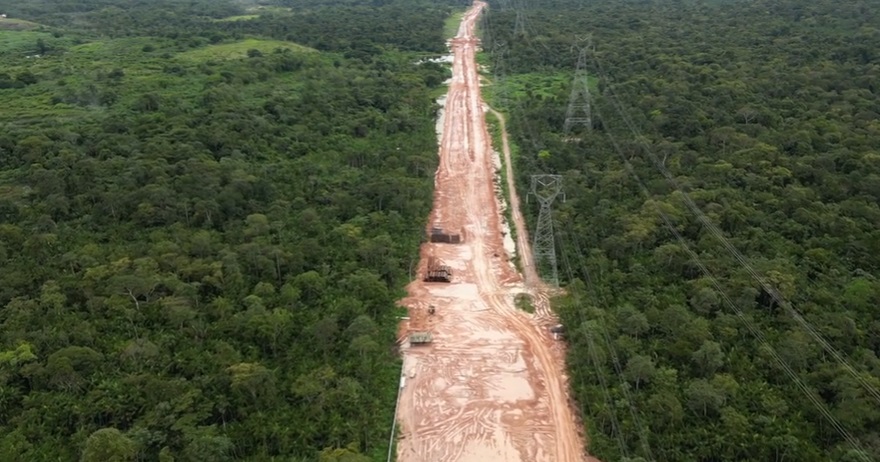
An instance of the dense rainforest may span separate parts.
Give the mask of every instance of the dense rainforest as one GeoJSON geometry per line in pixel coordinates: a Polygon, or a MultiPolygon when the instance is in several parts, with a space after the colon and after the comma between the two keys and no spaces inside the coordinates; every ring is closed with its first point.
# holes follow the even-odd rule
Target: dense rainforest
{"type": "Polygon", "coordinates": [[[508,114],[518,149],[519,182],[525,195],[530,173],[563,174],[566,200],[555,203],[559,273],[568,293],[555,306],[568,330],[570,381],[589,435],[591,452],[604,460],[727,461],[880,461],[880,229],[880,2],[872,0],[583,1],[537,0],[530,2],[494,2],[482,25],[486,64],[493,67],[488,97],[508,114]],[[585,47],[593,125],[563,132],[579,47],[585,47]]]}
{"type": "Polygon", "coordinates": [[[306,1],[253,4],[220,0],[37,0],[0,2],[0,85],[0,461],[68,461],[364,461],[385,459],[400,366],[396,352],[397,300],[409,278],[430,206],[436,161],[435,102],[449,69],[418,59],[444,49],[443,29],[454,5],[419,1],[358,2],[306,1]]]}

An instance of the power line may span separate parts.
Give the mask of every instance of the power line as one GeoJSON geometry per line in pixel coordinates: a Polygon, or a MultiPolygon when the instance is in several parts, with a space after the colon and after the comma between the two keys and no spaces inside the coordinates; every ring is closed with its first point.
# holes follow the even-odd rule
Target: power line
{"type": "Polygon", "coordinates": [[[527,36],[527,20],[526,16],[524,12],[523,4],[523,0],[513,0],[516,16],[515,18],[514,33],[515,36],[527,36]]]}
{"type": "Polygon", "coordinates": [[[505,80],[507,71],[506,66],[507,43],[503,41],[494,41],[492,54],[495,59],[495,63],[493,71],[494,75],[494,81],[492,85],[493,92],[497,105],[502,108],[507,108],[508,104],[507,89],[505,80]]]}
{"type": "MultiPolygon", "coordinates": [[[[721,231],[702,211],[660,160],[645,141],[643,136],[626,113],[617,96],[610,85],[607,90],[611,97],[612,102],[623,120],[654,165],[666,179],[680,194],[686,205],[697,217],[700,223],[704,225],[751,276],[775,302],[779,306],[790,316],[829,354],[880,404],[880,391],[866,380],[847,360],[844,354],[835,348],[786,300],[782,296],[776,288],[771,286],[763,276],[759,274],[742,254],[724,235],[721,231]]],[[[603,78],[608,80],[600,61],[593,55],[593,59],[603,78]]]]}
{"type": "MultiPolygon", "coordinates": [[[[602,390],[604,400],[608,409],[611,418],[612,432],[616,439],[621,453],[625,458],[629,458],[629,452],[623,437],[622,431],[618,420],[615,406],[608,390],[603,364],[598,357],[592,336],[586,329],[587,322],[582,311],[575,309],[581,322],[580,328],[585,330],[587,342],[588,351],[593,368],[602,390]]],[[[564,250],[561,254],[569,281],[573,281],[575,279],[567,253],[564,250]]],[[[571,293],[576,305],[580,308],[581,304],[580,294],[576,292],[571,293]]],[[[583,386],[583,378],[581,384],[583,386]]]]}
{"type": "MultiPolygon", "coordinates": [[[[603,340],[611,358],[613,366],[621,384],[620,388],[628,405],[630,415],[636,428],[642,450],[645,456],[650,460],[655,460],[650,446],[647,429],[642,423],[641,419],[635,405],[635,401],[629,390],[629,385],[626,380],[615,349],[607,330],[603,323],[597,323],[603,340]]],[[[585,264],[585,260],[581,245],[576,235],[573,235],[572,241],[580,263],[581,269],[584,274],[589,274],[585,264]]],[[[591,282],[590,283],[591,290],[595,290],[591,282]]]]}
{"type": "MultiPolygon", "coordinates": [[[[833,357],[877,400],[880,401],[880,393],[846,361],[845,355],[838,351],[823,338],[820,333],[793,308],[783,300],[781,295],[762,278],[709,220],[702,213],[672,178],[644,141],[632,121],[624,111],[614,91],[609,89],[611,98],[622,118],[634,135],[645,148],[654,163],[683,195],[698,218],[725,246],[761,285],[764,290],[781,306],[833,357]]],[[[755,338],[770,351],[773,358],[820,412],[851,445],[858,448],[858,444],[830,413],[821,401],[816,398],[790,367],[766,341],[760,331],[730,299],[720,286],[717,280],[693,251],[684,243],[684,248],[723,299],[724,303],[733,309],[755,338]]],[[[538,145],[537,139],[520,101],[517,100],[510,108],[519,110],[524,128],[528,131],[527,138],[537,149],[538,145]]],[[[683,239],[662,210],[657,207],[667,228],[683,243],[683,239]]],[[[629,172],[635,176],[635,173],[616,141],[609,133],[618,154],[623,160],[629,172]]],[[[603,79],[608,78],[597,59],[593,56],[603,79]]],[[[636,175],[636,179],[644,192],[650,196],[640,178],[636,175]]],[[[562,258],[568,258],[563,251],[562,258]]],[[[534,49],[530,40],[528,44],[534,49]]]]}
{"type": "MultiPolygon", "coordinates": [[[[554,232],[551,207],[542,201],[533,250],[537,262],[545,261],[549,262],[551,276],[547,277],[554,285],[558,285],[555,245],[553,240],[554,232]]],[[[643,424],[636,409],[634,398],[630,393],[617,354],[604,325],[597,323],[602,335],[599,336],[612,359],[627,406],[636,428],[643,454],[650,460],[655,460],[648,440],[646,428],[643,424]]],[[[590,129],[592,125],[588,84],[586,72],[586,53],[588,49],[585,45],[580,51],[572,95],[574,111],[569,111],[572,120],[566,120],[567,125],[575,122],[587,124],[590,129]],[[585,120],[579,120],[580,114],[584,114],[585,120]]],[[[588,351],[603,393],[611,418],[612,429],[624,458],[630,456],[616,413],[614,402],[611,398],[602,365],[597,354],[598,347],[592,333],[586,332],[588,351]]],[[[561,175],[533,175],[532,193],[541,198],[535,191],[542,186],[550,186],[550,195],[556,196],[552,182],[558,179],[561,187],[561,175]],[[543,177],[546,184],[536,186],[536,177],[543,177]]],[[[522,115],[522,121],[529,132],[528,138],[538,151],[538,144],[521,102],[517,100],[511,107],[522,115]]],[[[567,254],[562,254],[570,280],[573,276],[567,254]]],[[[582,326],[588,325],[582,313],[578,312],[582,326]]],[[[505,47],[499,47],[500,50],[506,51],[505,47]]]]}
{"type": "Polygon", "coordinates": [[[547,272],[544,276],[544,280],[558,287],[558,276],[555,243],[555,235],[553,230],[552,205],[555,200],[562,193],[562,175],[541,174],[532,176],[531,189],[530,194],[535,196],[538,200],[540,205],[539,217],[534,236],[533,252],[537,269],[546,268],[547,272]]]}
{"type": "Polygon", "coordinates": [[[572,90],[570,96],[563,129],[564,135],[569,136],[574,125],[581,125],[585,126],[587,131],[592,131],[592,121],[591,100],[588,81],[588,75],[586,67],[587,57],[591,43],[590,37],[578,37],[575,46],[578,50],[578,56],[575,73],[572,83],[572,90]]]}
{"type": "MultiPolygon", "coordinates": [[[[664,223],[665,227],[672,233],[680,245],[691,258],[703,274],[705,278],[709,280],[725,304],[733,310],[749,331],[771,356],[814,406],[846,441],[866,460],[871,461],[855,438],[850,434],[830,412],[825,404],[813,393],[788,364],[767,341],[762,332],[752,323],[741,309],[731,300],[714,275],[705,265],[699,257],[690,247],[675,227],[669,217],[656,203],[654,207],[664,223]]],[[[609,138],[624,166],[628,172],[637,182],[642,193],[647,199],[651,199],[651,194],[625,155],[617,142],[609,132],[609,138]]]]}

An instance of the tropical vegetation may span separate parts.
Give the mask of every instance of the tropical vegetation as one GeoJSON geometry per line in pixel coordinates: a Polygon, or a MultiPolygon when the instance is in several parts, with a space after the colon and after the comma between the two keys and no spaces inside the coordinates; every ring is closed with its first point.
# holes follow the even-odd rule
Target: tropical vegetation
{"type": "Polygon", "coordinates": [[[283,2],[263,5],[226,1],[2,0],[0,10],[9,16],[0,26],[0,353],[0,461],[64,461],[385,460],[400,365],[395,349],[397,321],[403,310],[394,306],[409,278],[430,206],[436,156],[435,97],[449,70],[419,58],[443,50],[443,23],[453,10],[441,2],[283,2]]]}
{"type": "Polygon", "coordinates": [[[531,173],[563,174],[567,201],[555,203],[560,275],[568,293],[556,307],[568,331],[571,385],[585,422],[592,452],[603,460],[758,461],[776,460],[845,461],[880,460],[880,279],[880,206],[880,3],[874,1],[599,1],[539,0],[525,4],[494,2],[482,26],[493,102],[507,112],[520,154],[517,161],[522,195],[531,173]],[[560,72],[574,77],[579,48],[586,48],[593,122],[563,133],[572,81],[555,83],[560,72]]]}

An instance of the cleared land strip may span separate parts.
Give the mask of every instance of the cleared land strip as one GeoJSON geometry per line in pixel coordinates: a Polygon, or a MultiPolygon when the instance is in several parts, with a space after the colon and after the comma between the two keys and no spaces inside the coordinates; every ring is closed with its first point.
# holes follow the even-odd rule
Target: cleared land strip
{"type": "MultiPolygon", "coordinates": [[[[486,4],[478,1],[463,15],[458,34],[451,42],[454,59],[441,140],[434,203],[429,228],[440,228],[461,236],[461,243],[425,243],[422,248],[417,280],[408,285],[408,297],[401,302],[410,310],[410,321],[403,326],[409,332],[429,332],[432,340],[424,345],[404,345],[405,386],[401,394],[398,415],[402,435],[398,443],[399,462],[483,462],[487,461],[526,462],[572,462],[584,460],[583,442],[569,404],[564,373],[563,352],[542,323],[550,316],[536,316],[516,309],[513,296],[526,290],[523,278],[512,265],[503,246],[502,215],[494,187],[493,152],[485,121],[475,56],[479,43],[474,34],[475,23],[486,4]],[[424,282],[421,276],[441,262],[451,276],[451,282],[424,282]]],[[[542,290],[531,284],[529,290],[536,294],[542,290]]],[[[546,296],[538,294],[537,301],[546,301],[546,296]]],[[[540,302],[539,311],[548,310],[540,302]]]]}

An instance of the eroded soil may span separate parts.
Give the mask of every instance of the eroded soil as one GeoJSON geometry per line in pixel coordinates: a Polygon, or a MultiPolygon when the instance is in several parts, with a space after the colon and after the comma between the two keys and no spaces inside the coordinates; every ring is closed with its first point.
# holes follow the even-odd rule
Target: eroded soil
{"type": "MultiPolygon", "coordinates": [[[[439,227],[462,234],[462,244],[423,244],[418,275],[424,275],[429,257],[439,258],[454,271],[452,283],[425,283],[420,278],[408,285],[408,297],[400,302],[409,308],[410,320],[402,326],[405,331],[429,331],[434,339],[429,345],[403,347],[405,384],[401,394],[398,415],[400,430],[398,462],[542,462],[572,462],[585,460],[584,444],[568,398],[562,346],[547,330],[554,320],[545,291],[530,264],[527,235],[521,230],[517,237],[526,278],[517,272],[503,246],[503,220],[494,184],[493,152],[485,121],[475,56],[479,43],[474,34],[474,25],[486,4],[477,0],[464,16],[457,35],[451,42],[454,60],[443,123],[434,204],[428,227],[439,227]],[[515,308],[514,296],[527,291],[535,298],[536,314],[530,314],[515,308]],[[433,315],[427,314],[430,306],[436,307],[433,315]]],[[[517,228],[525,230],[513,187],[511,201],[517,228]]]]}

